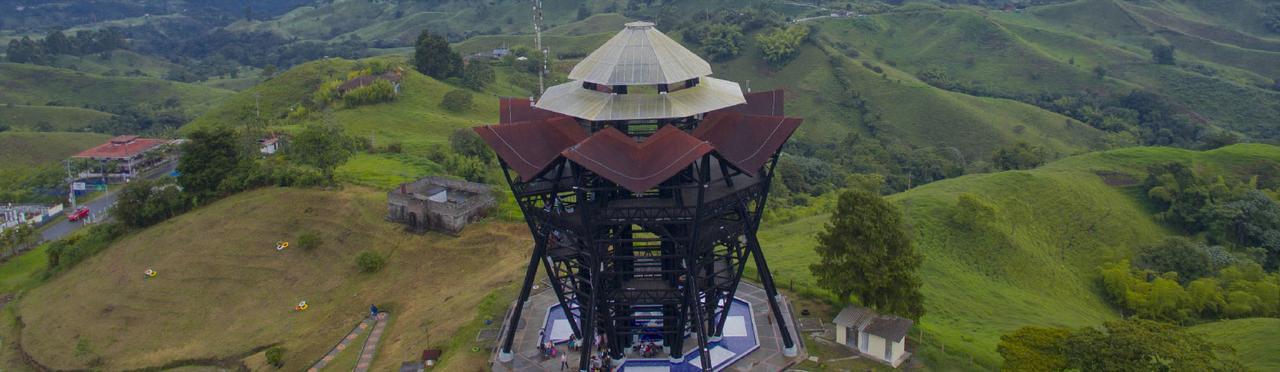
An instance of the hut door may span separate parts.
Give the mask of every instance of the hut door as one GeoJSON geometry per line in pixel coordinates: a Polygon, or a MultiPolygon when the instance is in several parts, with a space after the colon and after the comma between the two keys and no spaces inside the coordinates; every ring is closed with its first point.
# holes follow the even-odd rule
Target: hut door
{"type": "Polygon", "coordinates": [[[408,223],[411,228],[416,229],[419,227],[418,217],[416,213],[412,212],[411,211],[408,215],[408,223]]]}

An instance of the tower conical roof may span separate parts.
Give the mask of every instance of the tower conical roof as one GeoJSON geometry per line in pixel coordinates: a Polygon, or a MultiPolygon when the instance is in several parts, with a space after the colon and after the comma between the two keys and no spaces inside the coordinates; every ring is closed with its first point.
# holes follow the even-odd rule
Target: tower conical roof
{"type": "Polygon", "coordinates": [[[653,23],[645,22],[632,22],[626,24],[624,29],[593,52],[573,68],[569,75],[569,79],[605,85],[643,85],[670,84],[712,74],[710,64],[655,28],[653,23]]]}

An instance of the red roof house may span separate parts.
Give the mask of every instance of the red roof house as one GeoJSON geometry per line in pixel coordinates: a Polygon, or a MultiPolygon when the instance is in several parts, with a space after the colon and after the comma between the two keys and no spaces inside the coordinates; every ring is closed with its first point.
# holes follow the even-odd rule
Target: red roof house
{"type": "Polygon", "coordinates": [[[107,142],[81,152],[71,157],[103,161],[119,161],[120,168],[109,172],[117,174],[132,175],[135,169],[144,167],[148,164],[142,164],[144,160],[142,155],[172,141],[161,139],[144,138],[134,135],[120,135],[112,138],[107,142]]]}

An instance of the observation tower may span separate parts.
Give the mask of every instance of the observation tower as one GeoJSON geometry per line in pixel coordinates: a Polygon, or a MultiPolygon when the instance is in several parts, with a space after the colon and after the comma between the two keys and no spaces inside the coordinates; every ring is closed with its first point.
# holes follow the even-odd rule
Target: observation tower
{"type": "Polygon", "coordinates": [[[763,323],[784,356],[794,356],[798,348],[757,237],[780,149],[803,120],[784,116],[781,90],[744,94],[738,83],[714,78],[709,64],[646,22],[633,22],[571,69],[568,83],[549,87],[537,101],[503,98],[499,124],[474,128],[496,153],[535,241],[518,299],[503,328],[497,366],[512,361],[514,339],[524,328],[519,324],[541,265],[555,299],[546,319],[558,310],[566,329],[549,329],[541,323],[537,344],[575,339],[582,345],[578,368],[587,371],[597,337],[614,364],[628,369],[641,360],[652,363],[656,358],[636,356],[640,346],[658,345],[663,359],[687,369],[716,370],[756,348],[737,352],[727,337],[739,337],[746,327],[759,345],[748,303],[735,297],[748,263],[754,262],[769,312],[763,323]]]}

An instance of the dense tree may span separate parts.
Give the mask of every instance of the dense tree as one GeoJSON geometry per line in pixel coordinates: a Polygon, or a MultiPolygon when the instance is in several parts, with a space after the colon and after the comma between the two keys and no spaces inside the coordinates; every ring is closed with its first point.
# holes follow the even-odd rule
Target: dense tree
{"type": "Polygon", "coordinates": [[[1215,217],[1218,222],[1212,224],[1214,233],[1222,236],[1227,240],[1242,246],[1264,248],[1267,256],[1263,265],[1268,269],[1275,270],[1280,267],[1280,204],[1263,192],[1255,189],[1247,192],[1239,199],[1227,203],[1220,208],[1215,209],[1215,217]]]}
{"type": "Polygon", "coordinates": [[[337,166],[345,162],[353,153],[353,139],[342,131],[342,128],[335,123],[326,122],[306,125],[292,140],[288,152],[289,158],[298,163],[310,166],[319,169],[325,180],[332,183],[334,178],[334,172],[337,166]]]}
{"type": "Polygon", "coordinates": [[[481,61],[475,61],[467,63],[462,72],[462,81],[463,85],[477,91],[482,89],[495,81],[495,74],[493,69],[488,63],[481,61]]]}
{"type": "Polygon", "coordinates": [[[1219,213],[1218,206],[1239,198],[1253,186],[1247,183],[1228,183],[1223,176],[1208,180],[1195,174],[1190,167],[1183,163],[1173,162],[1149,167],[1148,175],[1143,185],[1149,198],[1156,204],[1160,211],[1155,216],[1161,220],[1192,234],[1201,232],[1214,226],[1221,226],[1216,220],[1224,216],[1229,217],[1231,213],[1219,213]]]}
{"type": "Polygon", "coordinates": [[[577,9],[576,16],[577,20],[584,20],[592,15],[591,10],[586,3],[581,3],[577,9]]]}
{"type": "Polygon", "coordinates": [[[419,72],[437,79],[443,79],[461,74],[462,64],[460,55],[452,50],[447,40],[440,36],[425,30],[419,36],[416,43],[413,63],[419,72]]]}
{"type": "Polygon", "coordinates": [[[44,44],[47,52],[51,54],[71,54],[73,51],[73,47],[69,39],[60,31],[54,31],[49,33],[44,40],[44,44]]]}
{"type": "Polygon", "coordinates": [[[1005,170],[1022,170],[1035,168],[1045,163],[1049,158],[1048,151],[1042,147],[1024,142],[1018,142],[1012,146],[1000,148],[993,153],[991,159],[992,165],[998,169],[1005,170]]]}
{"type": "Polygon", "coordinates": [[[232,173],[245,157],[238,144],[236,133],[229,128],[218,127],[209,129],[199,129],[189,134],[187,142],[182,145],[181,150],[182,154],[177,169],[179,173],[178,182],[186,193],[190,193],[197,203],[214,196],[218,193],[220,183],[232,173]]]}
{"type": "Polygon", "coordinates": [[[1223,317],[1272,316],[1280,313],[1280,274],[1265,272],[1260,265],[1251,261],[1242,261],[1220,270],[1217,277],[1206,277],[1195,280],[1182,287],[1175,279],[1179,276],[1174,272],[1159,274],[1132,268],[1126,260],[1111,264],[1103,265],[1101,269],[1102,285],[1108,300],[1117,305],[1126,313],[1146,319],[1181,322],[1197,317],[1208,319],[1223,317]]]}
{"type": "Polygon", "coordinates": [[[1171,237],[1158,244],[1145,247],[1140,249],[1134,263],[1138,267],[1160,273],[1175,272],[1183,283],[1213,274],[1213,268],[1206,246],[1183,237],[1171,237]]]}
{"type": "Polygon", "coordinates": [[[1155,44],[1150,49],[1153,63],[1164,65],[1173,65],[1176,63],[1175,52],[1175,48],[1173,45],[1163,44],[1155,44]]]}
{"type": "Polygon", "coordinates": [[[885,313],[895,314],[918,320],[924,313],[923,296],[920,292],[921,282],[916,272],[924,258],[916,253],[902,221],[901,213],[895,206],[876,194],[860,190],[845,190],[839,195],[836,208],[824,230],[817,234],[818,244],[815,249],[821,260],[810,267],[820,286],[836,294],[841,301],[849,301],[851,297],[863,305],[885,313]]]}
{"type": "Polygon", "coordinates": [[[772,65],[776,67],[782,66],[798,55],[801,44],[806,40],[809,34],[809,29],[802,25],[794,25],[789,27],[777,29],[757,35],[757,41],[763,58],[772,65]]]}
{"type": "Polygon", "coordinates": [[[126,185],[120,192],[112,214],[127,226],[138,228],[149,226],[177,215],[185,211],[188,205],[188,200],[181,190],[170,181],[160,180],[135,180],[126,185]]]}
{"type": "Polygon", "coordinates": [[[722,61],[730,59],[740,54],[744,41],[744,37],[741,28],[735,25],[720,23],[709,26],[706,30],[701,39],[703,50],[712,61],[722,61]]]}

